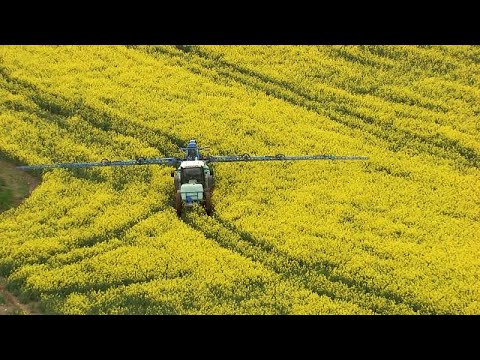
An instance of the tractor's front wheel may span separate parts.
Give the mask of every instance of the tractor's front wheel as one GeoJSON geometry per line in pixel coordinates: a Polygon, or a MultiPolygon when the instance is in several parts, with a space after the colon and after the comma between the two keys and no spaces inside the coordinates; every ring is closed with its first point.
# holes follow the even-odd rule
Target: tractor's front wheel
{"type": "Polygon", "coordinates": [[[176,203],[175,201],[176,208],[176,212],[178,217],[181,217],[181,215],[183,207],[183,202],[181,197],[181,193],[182,192],[178,191],[176,193],[176,203]]]}
{"type": "Polygon", "coordinates": [[[211,197],[211,193],[208,191],[207,190],[204,194],[205,200],[204,205],[206,212],[206,213],[208,216],[212,216],[213,212],[213,207],[211,197]]]}

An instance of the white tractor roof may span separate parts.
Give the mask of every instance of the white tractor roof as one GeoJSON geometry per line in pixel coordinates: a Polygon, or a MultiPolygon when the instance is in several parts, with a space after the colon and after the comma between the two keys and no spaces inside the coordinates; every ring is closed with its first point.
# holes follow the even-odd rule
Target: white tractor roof
{"type": "Polygon", "coordinates": [[[193,160],[189,161],[182,161],[180,165],[181,168],[201,167],[202,167],[206,164],[205,163],[204,161],[196,160],[193,160]]]}

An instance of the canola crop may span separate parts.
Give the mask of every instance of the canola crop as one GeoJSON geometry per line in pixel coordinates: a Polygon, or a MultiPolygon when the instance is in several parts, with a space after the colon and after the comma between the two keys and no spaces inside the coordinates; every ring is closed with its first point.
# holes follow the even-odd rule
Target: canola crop
{"type": "Polygon", "coordinates": [[[480,314],[480,195],[480,48],[476,46],[1,46],[0,51],[0,156],[20,164],[131,159],[145,157],[181,155],[177,148],[194,138],[212,154],[291,155],[337,154],[370,156],[369,162],[336,162],[330,161],[215,164],[214,217],[208,217],[197,207],[178,219],[172,206],[173,188],[169,166],[146,166],[44,171],[41,184],[19,207],[0,213],[0,275],[7,278],[9,289],[25,300],[38,301],[44,312],[68,314],[480,314]]]}

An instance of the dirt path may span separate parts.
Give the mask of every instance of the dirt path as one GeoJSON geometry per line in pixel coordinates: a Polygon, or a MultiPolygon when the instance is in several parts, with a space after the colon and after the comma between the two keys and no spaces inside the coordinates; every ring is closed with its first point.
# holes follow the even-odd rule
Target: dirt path
{"type": "MultiPolygon", "coordinates": [[[[8,204],[7,208],[15,207],[21,204],[24,199],[30,195],[38,184],[40,183],[41,179],[23,171],[17,169],[15,165],[3,159],[0,159],[0,177],[5,187],[11,191],[11,199],[8,204]]],[[[0,277],[0,315],[27,314],[34,314],[39,312],[32,310],[35,304],[27,305],[20,303],[18,299],[6,289],[6,279],[0,277]]]]}
{"type": "Polygon", "coordinates": [[[20,303],[16,297],[12,295],[9,291],[6,290],[3,278],[0,282],[0,315],[29,315],[34,313],[29,306],[20,303]]]}
{"type": "Polygon", "coordinates": [[[15,165],[5,160],[0,158],[0,178],[2,178],[5,183],[7,187],[11,189],[13,195],[12,204],[14,207],[19,205],[22,201],[32,193],[36,186],[40,183],[41,179],[21,170],[18,170],[15,165]]]}

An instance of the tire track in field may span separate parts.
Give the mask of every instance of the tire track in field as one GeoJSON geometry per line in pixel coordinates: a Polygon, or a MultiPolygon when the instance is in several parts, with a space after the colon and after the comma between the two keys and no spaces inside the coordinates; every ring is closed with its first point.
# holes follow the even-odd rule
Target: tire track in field
{"type": "Polygon", "coordinates": [[[215,242],[220,246],[258,263],[277,274],[283,279],[296,284],[300,284],[305,288],[321,296],[325,295],[333,299],[349,302],[378,314],[421,313],[423,308],[423,304],[407,302],[398,295],[390,292],[370,288],[362,284],[332,273],[336,265],[324,261],[318,262],[313,266],[301,260],[292,257],[278,250],[272,245],[260,242],[250,234],[238,229],[232,224],[222,219],[215,214],[213,218],[207,217],[200,217],[187,213],[182,219],[194,229],[201,232],[206,238],[215,242]]]}
{"type": "Polygon", "coordinates": [[[178,46],[178,53],[162,47],[154,46],[149,50],[139,49],[153,56],[164,56],[173,57],[184,61],[183,66],[196,74],[200,74],[217,82],[221,79],[237,82],[253,89],[289,103],[295,106],[300,106],[308,110],[327,117],[340,124],[346,126],[360,137],[365,137],[364,131],[377,138],[388,142],[390,150],[398,151],[407,146],[432,155],[455,161],[461,159],[470,166],[480,168],[480,155],[473,149],[463,145],[458,141],[439,134],[428,136],[405,129],[399,129],[390,124],[379,121],[375,118],[361,113],[353,108],[354,104],[348,104],[345,99],[338,99],[338,103],[331,108],[322,108],[322,100],[298,88],[286,81],[273,78],[256,71],[228,62],[220,56],[210,54],[196,47],[178,46]],[[211,72],[215,72],[217,78],[213,78],[211,72]],[[196,60],[195,65],[190,61],[196,60]]]}
{"type": "MultiPolygon", "coordinates": [[[[129,229],[152,216],[158,212],[167,209],[164,205],[144,214],[140,217],[114,229],[106,235],[101,235],[95,234],[80,240],[80,245],[72,247],[68,246],[64,249],[50,254],[49,258],[53,258],[58,255],[68,254],[73,251],[91,247],[97,244],[108,241],[115,238],[119,240],[123,243],[105,249],[99,252],[88,255],[83,255],[80,261],[75,258],[71,260],[63,261],[59,264],[52,263],[40,259],[34,262],[24,263],[16,266],[13,263],[7,270],[6,268],[1,272],[3,276],[9,276],[23,266],[28,265],[45,263],[49,270],[59,269],[69,265],[78,263],[114,250],[123,245],[129,245],[125,236],[129,229]]],[[[86,293],[93,290],[106,290],[112,287],[154,280],[156,278],[151,276],[141,280],[127,279],[115,282],[88,285],[80,288],[75,285],[68,286],[64,288],[55,290],[66,297],[73,292],[86,293]]],[[[28,276],[26,278],[16,279],[10,279],[8,282],[8,288],[19,293],[33,301],[40,301],[40,293],[52,293],[48,291],[33,291],[24,287],[28,276]]]]}
{"type": "MultiPolygon", "coordinates": [[[[147,274],[139,269],[134,272],[134,276],[138,276],[138,278],[126,278],[115,280],[108,280],[108,282],[102,282],[98,281],[87,284],[70,284],[60,288],[37,291],[29,289],[25,289],[23,285],[20,289],[15,288],[20,294],[31,301],[39,301],[47,309],[51,308],[48,301],[43,301],[40,299],[40,295],[47,295],[61,296],[64,301],[71,293],[75,293],[87,295],[92,292],[105,292],[109,290],[123,286],[127,287],[131,285],[148,283],[152,281],[161,280],[171,280],[186,277],[191,274],[191,271],[180,270],[176,271],[173,269],[166,268],[163,275],[155,274],[147,274]]],[[[9,287],[13,289],[13,287],[9,282],[9,287]]],[[[80,264],[83,260],[77,263],[80,264]]],[[[109,252],[106,250],[105,254],[109,252]]],[[[113,252],[115,249],[111,249],[113,252]]]]}
{"type": "MultiPolygon", "coordinates": [[[[48,254],[48,258],[62,254],[66,254],[72,251],[84,248],[89,248],[97,244],[108,241],[115,238],[121,240],[125,240],[124,235],[125,237],[127,231],[138,223],[144,220],[158,212],[166,209],[166,205],[160,205],[147,209],[145,213],[138,217],[103,234],[95,234],[84,237],[77,238],[74,242],[65,244],[65,248],[48,254]]],[[[0,268],[0,275],[8,276],[20,267],[27,265],[42,263],[45,263],[53,268],[57,267],[55,265],[49,264],[47,259],[37,259],[36,261],[23,263],[18,265],[11,263],[7,266],[6,264],[0,268]]],[[[68,260],[59,266],[68,265],[68,260]]],[[[21,246],[17,242],[16,246],[21,246]]]]}
{"type": "Polygon", "coordinates": [[[3,284],[2,284],[4,280],[0,279],[0,294],[5,300],[5,304],[3,305],[0,304],[0,307],[6,307],[6,309],[2,309],[2,311],[0,311],[0,315],[9,315],[16,314],[16,311],[21,311],[21,315],[29,315],[38,314],[30,310],[28,306],[21,303],[13,294],[8,291],[3,284]]]}
{"type": "MultiPolygon", "coordinates": [[[[69,126],[67,119],[72,116],[78,115],[108,138],[120,134],[138,141],[146,145],[157,149],[164,154],[171,154],[176,152],[178,148],[185,145],[185,140],[157,129],[128,119],[115,116],[86,104],[84,101],[73,101],[59,94],[53,94],[41,89],[33,84],[29,82],[15,78],[9,74],[8,70],[0,66],[0,79],[4,79],[4,87],[13,94],[20,93],[36,104],[42,110],[33,112],[37,117],[55,122],[61,128],[68,130],[69,126]]],[[[12,110],[23,110],[31,113],[33,109],[25,109],[20,105],[11,102],[10,106],[12,110]]]]}

